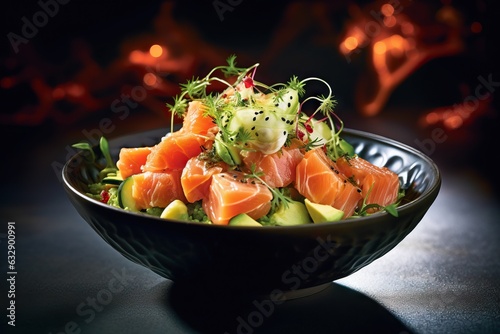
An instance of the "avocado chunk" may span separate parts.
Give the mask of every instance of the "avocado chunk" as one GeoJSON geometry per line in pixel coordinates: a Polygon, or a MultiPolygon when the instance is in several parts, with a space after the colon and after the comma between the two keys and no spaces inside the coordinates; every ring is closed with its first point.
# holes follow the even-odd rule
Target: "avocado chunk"
{"type": "Polygon", "coordinates": [[[186,205],[180,200],[174,200],[164,209],[160,216],[160,218],[168,219],[183,220],[188,220],[188,209],[186,205]]]}
{"type": "Polygon", "coordinates": [[[290,201],[285,206],[282,202],[277,210],[270,216],[270,221],[271,225],[283,226],[287,226],[307,224],[311,223],[309,215],[305,205],[298,201],[290,201]]]}
{"type": "Polygon", "coordinates": [[[262,227],[262,224],[261,224],[252,218],[247,214],[245,213],[241,213],[243,214],[239,214],[234,217],[229,221],[229,225],[234,226],[258,226],[262,227]]]}
{"type": "Polygon", "coordinates": [[[335,221],[341,220],[343,218],[344,212],[329,205],[314,203],[307,199],[305,199],[304,202],[308,212],[312,219],[314,223],[330,222],[335,221]]]}
{"type": "Polygon", "coordinates": [[[216,152],[222,160],[231,166],[239,165],[242,162],[238,151],[235,147],[229,146],[227,146],[220,141],[221,140],[216,140],[214,144],[216,152]]]}

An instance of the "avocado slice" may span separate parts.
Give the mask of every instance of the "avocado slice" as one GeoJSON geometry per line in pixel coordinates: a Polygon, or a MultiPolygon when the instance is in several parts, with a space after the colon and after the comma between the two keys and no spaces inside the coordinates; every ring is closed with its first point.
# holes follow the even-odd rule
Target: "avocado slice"
{"type": "Polygon", "coordinates": [[[262,224],[261,224],[252,218],[247,214],[245,213],[241,213],[243,214],[239,214],[234,217],[229,221],[229,225],[234,226],[258,226],[262,227],[262,224]]]}
{"type": "Polygon", "coordinates": [[[305,205],[298,201],[292,201],[287,203],[287,205],[281,204],[279,208],[270,216],[270,221],[271,225],[283,226],[287,226],[307,224],[311,223],[309,215],[305,205]]]}
{"type": "Polygon", "coordinates": [[[160,218],[168,219],[183,220],[188,220],[188,209],[185,203],[184,203],[180,200],[174,200],[164,209],[160,216],[160,218]]]}
{"type": "Polygon", "coordinates": [[[338,221],[343,218],[344,212],[329,205],[314,203],[307,199],[305,199],[304,202],[308,212],[312,219],[314,223],[330,222],[334,221],[338,221]]]}

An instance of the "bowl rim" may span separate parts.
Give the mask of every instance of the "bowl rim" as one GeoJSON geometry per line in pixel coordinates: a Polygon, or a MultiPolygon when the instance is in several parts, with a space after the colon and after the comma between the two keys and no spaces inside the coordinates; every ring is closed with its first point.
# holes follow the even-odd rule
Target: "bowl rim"
{"type": "MultiPolygon", "coordinates": [[[[144,213],[127,211],[101,202],[88,196],[75,188],[67,176],[70,169],[70,163],[84,152],[77,152],[68,159],[64,165],[61,172],[64,186],[74,194],[93,205],[97,205],[104,209],[110,210],[114,210],[118,213],[125,214],[138,217],[154,223],[163,224],[168,223],[202,227],[241,230],[267,230],[271,231],[305,229],[311,229],[336,226],[340,228],[351,225],[355,221],[357,226],[368,226],[372,223],[379,222],[376,218],[389,217],[393,217],[385,211],[375,213],[368,216],[344,219],[332,222],[326,222],[319,224],[310,224],[283,226],[264,226],[264,228],[255,226],[238,226],[211,224],[169,219],[165,219],[144,213]]],[[[427,155],[415,148],[390,138],[377,134],[350,128],[344,128],[343,132],[363,138],[369,138],[379,143],[382,142],[389,145],[417,156],[419,160],[424,161],[430,166],[434,176],[434,182],[423,192],[415,199],[398,207],[397,211],[401,213],[412,210],[412,208],[421,202],[426,201],[430,195],[437,196],[441,185],[442,178],[441,173],[436,163],[427,155]]],[[[165,128],[156,128],[151,130],[140,131],[109,139],[110,143],[114,140],[165,130],[165,128]]]]}

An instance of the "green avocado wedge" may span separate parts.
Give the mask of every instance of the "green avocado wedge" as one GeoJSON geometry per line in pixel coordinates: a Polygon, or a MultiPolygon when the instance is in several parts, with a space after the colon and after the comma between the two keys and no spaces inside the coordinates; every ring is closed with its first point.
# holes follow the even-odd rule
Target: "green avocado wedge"
{"type": "Polygon", "coordinates": [[[304,202],[308,212],[312,219],[314,223],[319,223],[337,221],[341,220],[343,218],[344,212],[329,205],[314,203],[307,199],[306,198],[304,202]]]}
{"type": "Polygon", "coordinates": [[[244,213],[237,215],[230,220],[229,223],[230,226],[251,226],[262,227],[262,224],[261,224],[252,218],[248,215],[244,213]]]}
{"type": "Polygon", "coordinates": [[[309,215],[305,205],[298,201],[289,201],[286,206],[282,203],[278,209],[271,215],[270,220],[271,225],[284,226],[300,225],[307,224],[311,223],[311,219],[309,215]]]}

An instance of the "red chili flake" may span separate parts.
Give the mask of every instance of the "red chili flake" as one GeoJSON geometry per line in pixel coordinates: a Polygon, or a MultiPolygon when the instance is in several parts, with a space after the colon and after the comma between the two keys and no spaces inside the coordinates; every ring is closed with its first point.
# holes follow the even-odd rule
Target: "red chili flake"
{"type": "Polygon", "coordinates": [[[110,197],[110,195],[108,191],[104,190],[102,190],[100,194],[101,198],[101,200],[100,201],[106,204],[108,201],[110,197]]]}
{"type": "Polygon", "coordinates": [[[245,88],[249,88],[254,87],[254,83],[252,78],[250,77],[246,77],[243,79],[244,85],[245,83],[245,88]]]}

